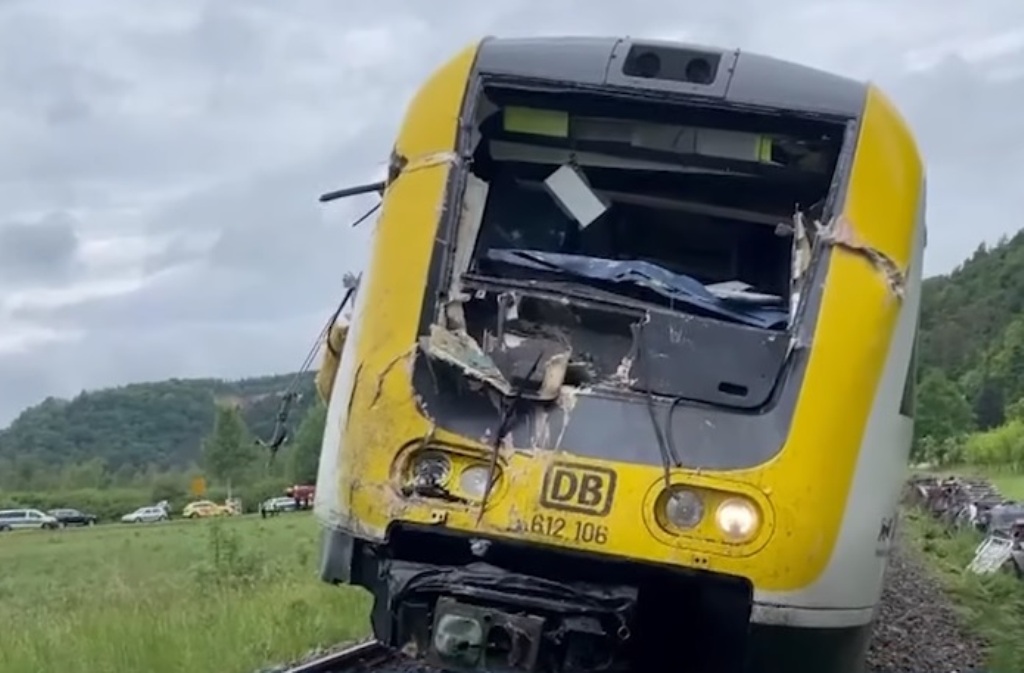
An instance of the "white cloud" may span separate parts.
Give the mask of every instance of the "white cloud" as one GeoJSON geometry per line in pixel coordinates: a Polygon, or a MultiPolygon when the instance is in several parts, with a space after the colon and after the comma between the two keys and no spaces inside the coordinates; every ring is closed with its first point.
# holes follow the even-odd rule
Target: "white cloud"
{"type": "Polygon", "coordinates": [[[29,352],[50,348],[55,344],[63,342],[72,342],[81,338],[84,333],[80,330],[67,330],[28,324],[20,324],[16,321],[0,320],[0,357],[19,357],[29,352]]]}
{"type": "Polygon", "coordinates": [[[0,301],[0,311],[14,313],[30,309],[55,310],[77,305],[90,300],[106,299],[126,295],[140,290],[147,283],[140,277],[126,277],[103,280],[80,282],[69,286],[58,288],[41,288],[10,293],[0,301]]]}

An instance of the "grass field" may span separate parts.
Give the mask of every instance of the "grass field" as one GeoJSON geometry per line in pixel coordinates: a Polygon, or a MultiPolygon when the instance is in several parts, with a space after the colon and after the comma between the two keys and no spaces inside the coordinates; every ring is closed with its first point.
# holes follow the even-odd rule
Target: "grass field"
{"type": "Polygon", "coordinates": [[[317,525],[309,514],[297,513],[264,520],[251,516],[213,521],[184,521],[150,525],[114,525],[52,532],[22,531],[0,535],[0,666],[2,673],[182,673],[246,673],[268,664],[289,660],[313,648],[359,637],[368,632],[368,600],[360,591],[324,585],[316,576],[319,546],[317,525]]]}
{"type": "Polygon", "coordinates": [[[1024,500],[1024,474],[996,474],[991,477],[993,483],[1000,491],[1003,496],[1013,499],[1024,500]]]}
{"type": "MultiPolygon", "coordinates": [[[[247,673],[269,664],[288,661],[317,646],[350,640],[368,633],[369,598],[357,590],[326,586],[315,576],[319,550],[317,525],[307,513],[297,513],[264,520],[252,516],[210,521],[181,521],[152,525],[113,525],[51,532],[28,531],[0,534],[0,673],[181,673],[247,673]]],[[[996,644],[995,670],[1008,670],[998,663],[1024,660],[1024,646],[1016,634],[1024,633],[1024,585],[1008,577],[979,578],[962,573],[977,541],[963,535],[948,537],[932,520],[914,516],[907,526],[917,544],[932,558],[943,581],[957,597],[973,627],[996,644]]],[[[1024,498],[1024,475],[995,477],[1005,494],[1024,498]]]]}

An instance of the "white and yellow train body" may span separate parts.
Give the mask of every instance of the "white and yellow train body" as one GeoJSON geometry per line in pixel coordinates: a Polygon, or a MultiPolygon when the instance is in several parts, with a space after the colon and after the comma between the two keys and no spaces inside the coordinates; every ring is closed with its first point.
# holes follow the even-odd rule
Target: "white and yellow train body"
{"type": "MultiPolygon", "coordinates": [[[[328,355],[319,383],[329,402],[314,509],[326,528],[322,575],[326,581],[363,585],[378,597],[372,621],[378,637],[398,647],[413,639],[428,651],[444,610],[471,620],[444,600],[505,609],[493,595],[466,589],[490,584],[466,570],[476,560],[493,572],[571,585],[574,577],[639,587],[639,605],[614,647],[670,648],[700,669],[837,673],[860,670],[886,567],[913,431],[914,358],[925,234],[925,174],[912,134],[890,101],[874,86],[752,53],[615,38],[488,39],[457,54],[422,83],[399,130],[370,256],[340,357],[328,355]],[[628,291],[567,259],[653,259],[668,269],[670,255],[706,288],[735,276],[782,298],[781,324],[715,298],[682,307],[648,284],[628,291]],[[570,192],[581,183],[601,197],[594,219],[570,192]],[[586,180],[563,188],[546,178],[561,166],[586,180]],[[670,237],[639,239],[638,228],[680,227],[670,237]],[[515,228],[542,221],[546,229],[537,235],[515,228]]],[[[550,608],[534,608],[552,625],[550,608]]]]}

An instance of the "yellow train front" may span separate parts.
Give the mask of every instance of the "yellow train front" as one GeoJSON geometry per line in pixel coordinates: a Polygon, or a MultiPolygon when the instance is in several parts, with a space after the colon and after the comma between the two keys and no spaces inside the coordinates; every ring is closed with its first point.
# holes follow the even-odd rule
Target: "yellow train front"
{"type": "Polygon", "coordinates": [[[327,528],[322,559],[324,581],[363,586],[375,596],[374,635],[447,670],[608,671],[670,666],[676,671],[860,671],[886,564],[912,434],[914,361],[925,223],[925,173],[913,137],[892,104],[871,85],[756,54],[689,45],[613,38],[486,39],[456,55],[425,81],[410,103],[395,144],[369,259],[342,352],[328,355],[320,380],[329,401],[314,510],[327,528]]]}

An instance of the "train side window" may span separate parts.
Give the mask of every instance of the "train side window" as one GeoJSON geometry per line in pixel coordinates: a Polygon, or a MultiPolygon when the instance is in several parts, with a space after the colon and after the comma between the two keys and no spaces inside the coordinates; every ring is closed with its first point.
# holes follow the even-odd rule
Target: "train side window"
{"type": "Polygon", "coordinates": [[[899,411],[900,415],[911,418],[915,416],[916,398],[917,360],[917,340],[915,339],[908,365],[899,411]]]}

